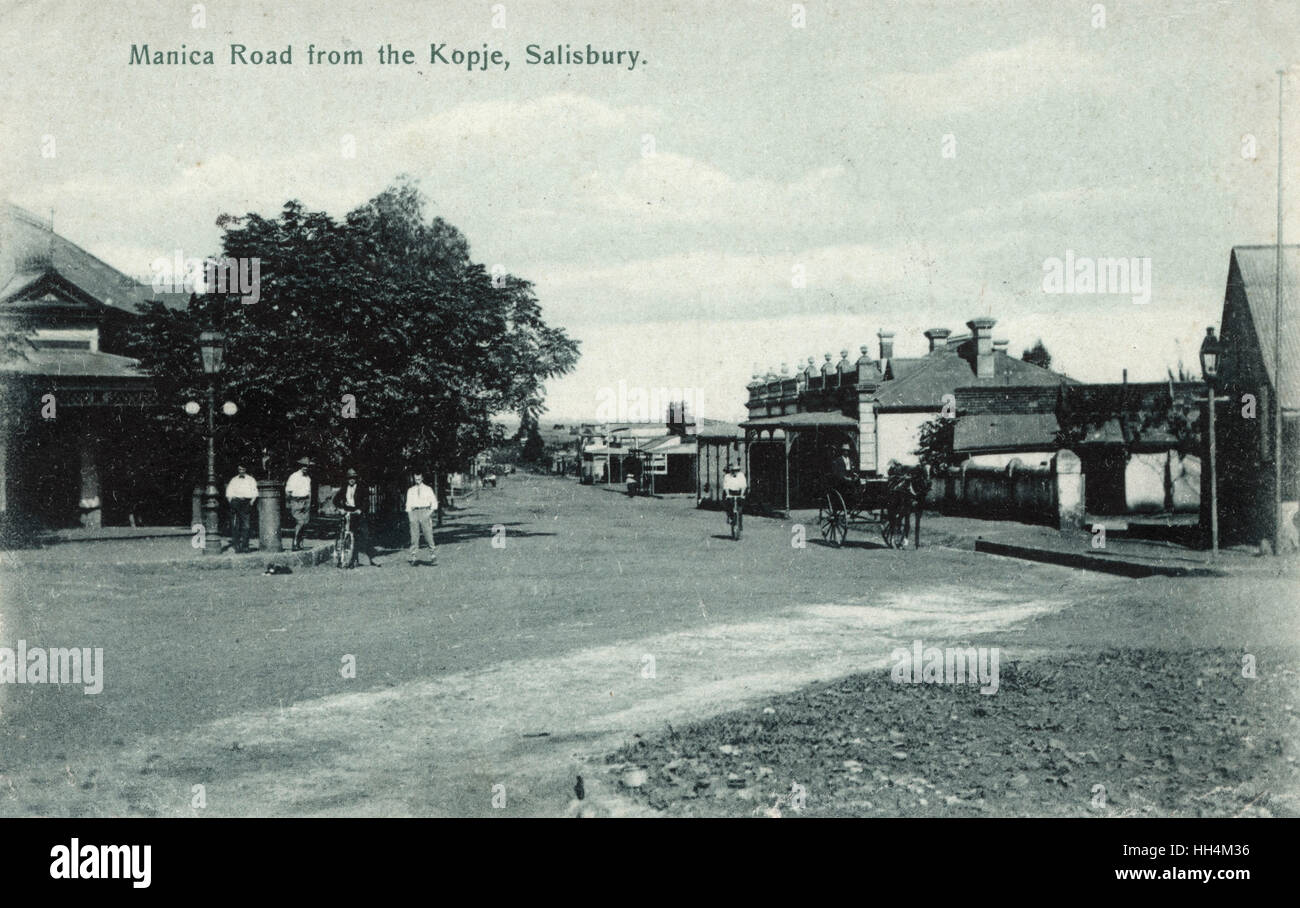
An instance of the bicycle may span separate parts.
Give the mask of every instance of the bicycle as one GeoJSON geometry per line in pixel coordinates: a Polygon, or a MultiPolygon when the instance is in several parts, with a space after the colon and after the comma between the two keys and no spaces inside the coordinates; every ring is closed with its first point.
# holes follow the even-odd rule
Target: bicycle
{"type": "Polygon", "coordinates": [[[740,539],[743,526],[743,506],[744,498],[743,494],[727,492],[726,497],[729,523],[732,538],[734,542],[740,539]]]}
{"type": "Polygon", "coordinates": [[[357,557],[355,533],[352,528],[352,521],[355,511],[345,511],[341,525],[335,551],[335,565],[341,569],[353,569],[357,563],[357,557]]]}

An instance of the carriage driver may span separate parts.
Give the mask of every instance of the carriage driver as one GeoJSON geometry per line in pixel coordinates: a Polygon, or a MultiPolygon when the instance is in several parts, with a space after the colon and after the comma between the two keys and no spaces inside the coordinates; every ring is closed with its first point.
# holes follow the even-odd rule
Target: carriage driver
{"type": "Polygon", "coordinates": [[[847,502],[851,502],[856,496],[859,481],[857,468],[854,459],[852,446],[846,442],[841,445],[839,456],[834,459],[831,466],[832,480],[835,488],[847,502]]]}

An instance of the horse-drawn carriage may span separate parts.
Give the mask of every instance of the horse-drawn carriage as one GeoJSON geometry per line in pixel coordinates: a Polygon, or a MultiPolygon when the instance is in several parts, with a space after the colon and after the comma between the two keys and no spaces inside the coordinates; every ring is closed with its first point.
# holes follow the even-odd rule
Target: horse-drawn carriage
{"type": "Polygon", "coordinates": [[[824,493],[818,516],[818,523],[823,539],[835,547],[843,546],[850,529],[864,530],[870,528],[880,532],[886,545],[891,548],[905,548],[908,544],[908,537],[913,515],[916,519],[918,542],[920,511],[930,484],[923,467],[900,467],[894,469],[888,477],[858,479],[856,485],[842,489],[829,486],[824,493]]]}

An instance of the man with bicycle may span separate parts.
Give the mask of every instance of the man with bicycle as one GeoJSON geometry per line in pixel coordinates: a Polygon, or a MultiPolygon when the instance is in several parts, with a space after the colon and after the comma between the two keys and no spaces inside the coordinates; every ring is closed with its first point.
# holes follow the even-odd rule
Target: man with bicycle
{"type": "Polygon", "coordinates": [[[732,461],[728,464],[722,483],[724,498],[728,513],[730,523],[734,525],[737,535],[743,526],[743,513],[744,499],[747,493],[747,478],[737,462],[732,461]]]}
{"type": "Polygon", "coordinates": [[[346,527],[349,518],[356,545],[356,552],[364,552],[371,566],[380,566],[376,561],[368,525],[369,501],[368,493],[365,485],[359,483],[357,470],[348,468],[346,475],[347,479],[346,484],[337,491],[333,500],[335,507],[344,514],[346,527]]]}

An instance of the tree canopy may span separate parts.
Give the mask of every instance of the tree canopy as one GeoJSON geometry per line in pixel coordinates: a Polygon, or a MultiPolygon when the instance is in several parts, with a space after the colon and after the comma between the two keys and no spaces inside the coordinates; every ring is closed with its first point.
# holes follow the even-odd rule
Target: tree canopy
{"type": "Polygon", "coordinates": [[[954,452],[956,418],[947,416],[938,415],[919,426],[918,439],[918,447],[912,452],[918,455],[919,462],[926,466],[930,472],[939,472],[949,467],[958,465],[963,458],[954,452]]]}
{"type": "Polygon", "coordinates": [[[1045,369],[1050,369],[1052,359],[1051,355],[1043,343],[1041,339],[1038,339],[1033,347],[1027,349],[1022,352],[1022,361],[1039,366],[1045,369]]]}
{"type": "Polygon", "coordinates": [[[155,376],[162,408],[156,425],[167,436],[192,438],[198,418],[184,415],[182,404],[206,397],[207,380],[195,344],[200,330],[214,326],[227,334],[217,402],[234,401],[240,410],[232,419],[218,415],[223,463],[239,459],[256,470],[265,449],[278,469],[304,455],[334,467],[355,466],[373,477],[394,476],[413,464],[435,470],[455,469],[491,442],[490,417],[501,412],[543,413],[544,381],[573,369],[579,346],[560,329],[547,325],[530,283],[513,275],[493,274],[471,259],[467,239],[443,218],[425,216],[426,202],[413,181],[404,178],[340,220],[289,200],[277,218],[221,216],[223,258],[260,260],[258,301],[246,304],[236,293],[194,295],[184,311],[147,303],[123,339],[124,349],[155,376]]]}

